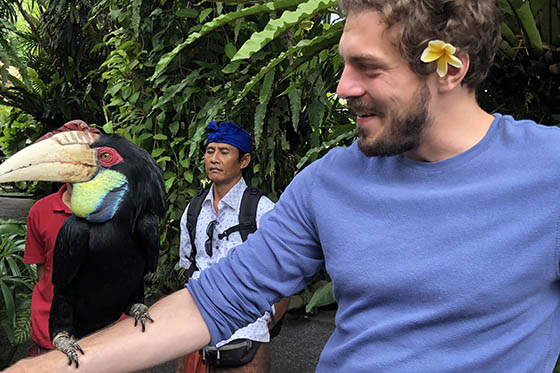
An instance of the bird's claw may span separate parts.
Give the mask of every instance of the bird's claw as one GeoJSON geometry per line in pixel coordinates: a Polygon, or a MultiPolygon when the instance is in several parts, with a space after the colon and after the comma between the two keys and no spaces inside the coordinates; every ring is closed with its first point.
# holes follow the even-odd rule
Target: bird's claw
{"type": "Polygon", "coordinates": [[[53,340],[53,346],[58,350],[66,354],[69,360],[68,365],[75,363],[76,368],[79,368],[78,354],[77,354],[76,350],[81,352],[83,356],[84,352],[81,347],[77,342],[77,340],[72,337],[68,334],[63,332],[57,334],[53,340]]]}
{"type": "Polygon", "coordinates": [[[154,320],[150,317],[148,310],[149,312],[149,308],[145,305],[140,303],[135,303],[131,308],[130,315],[134,317],[135,321],[134,326],[136,327],[138,323],[139,320],[142,326],[142,332],[145,332],[146,326],[146,320],[150,320],[153,324],[154,320]]]}

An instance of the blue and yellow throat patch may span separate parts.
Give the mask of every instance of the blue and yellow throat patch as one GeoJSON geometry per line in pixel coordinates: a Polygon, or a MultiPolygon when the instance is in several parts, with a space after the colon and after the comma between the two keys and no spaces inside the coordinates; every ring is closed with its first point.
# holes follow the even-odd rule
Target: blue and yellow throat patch
{"type": "Polygon", "coordinates": [[[121,204],[128,189],[128,182],[125,175],[113,170],[102,170],[91,180],[86,182],[74,183],[70,204],[73,214],[94,223],[103,223],[113,218],[121,204]]]}

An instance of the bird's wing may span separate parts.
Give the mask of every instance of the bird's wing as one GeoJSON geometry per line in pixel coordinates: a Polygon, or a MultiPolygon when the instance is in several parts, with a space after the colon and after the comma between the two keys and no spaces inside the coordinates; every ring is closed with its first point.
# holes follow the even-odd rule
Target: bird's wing
{"type": "Polygon", "coordinates": [[[151,213],[145,213],[137,220],[135,236],[138,238],[138,242],[141,248],[146,253],[147,263],[145,273],[150,272],[155,272],[158,262],[160,247],[160,238],[157,219],[151,213]]]}
{"type": "Polygon", "coordinates": [[[72,280],[78,271],[82,263],[87,256],[89,245],[89,238],[90,226],[88,222],[72,215],[64,223],[57,236],[53,257],[53,270],[52,281],[54,285],[63,286],[68,285],[72,280]]]}

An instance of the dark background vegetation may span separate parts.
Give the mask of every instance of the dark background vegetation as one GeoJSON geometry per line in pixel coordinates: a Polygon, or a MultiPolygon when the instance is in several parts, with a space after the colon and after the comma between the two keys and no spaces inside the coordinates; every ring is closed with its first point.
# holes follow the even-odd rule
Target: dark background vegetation
{"type": "MultiPolygon", "coordinates": [[[[262,187],[274,201],[297,172],[334,146],[351,144],[355,136],[354,122],[333,94],[342,69],[342,63],[337,51],[342,24],[335,0],[277,0],[269,2],[254,0],[211,1],[157,0],[0,0],[0,157],[9,156],[43,134],[72,119],[81,119],[108,132],[122,135],[148,150],[164,170],[169,207],[162,228],[162,249],[158,271],[148,279],[150,294],[175,290],[184,282],[184,273],[177,265],[180,216],[199,185],[205,181],[202,159],[205,126],[211,120],[233,120],[248,129],[255,138],[255,153],[247,182],[262,187]]],[[[560,0],[501,0],[503,12],[503,41],[489,77],[476,93],[484,109],[552,125],[560,124],[560,0]]],[[[11,225],[0,250],[0,324],[6,333],[11,333],[13,345],[21,344],[28,323],[25,312],[34,272],[20,261],[22,243],[15,238],[21,227],[11,225]]],[[[37,198],[53,191],[56,186],[39,183],[18,183],[8,186],[12,192],[32,193],[37,198]]],[[[317,286],[293,301],[304,306],[317,286]]],[[[322,303],[329,303],[329,285],[321,290],[322,303]]],[[[329,279],[322,273],[315,284],[329,279]]]]}

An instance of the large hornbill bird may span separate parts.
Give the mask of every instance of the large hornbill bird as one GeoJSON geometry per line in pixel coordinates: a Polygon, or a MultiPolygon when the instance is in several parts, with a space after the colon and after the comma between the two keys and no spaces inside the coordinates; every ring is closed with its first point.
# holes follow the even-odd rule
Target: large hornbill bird
{"type": "Polygon", "coordinates": [[[58,234],[54,250],[53,273],[54,294],[49,321],[49,332],[55,348],[64,352],[69,357],[69,365],[73,363],[78,367],[78,351],[84,353],[77,343],[78,339],[115,321],[124,313],[135,317],[135,325],[140,321],[144,332],[146,320],[152,321],[144,304],[144,275],[149,271],[156,271],[160,247],[157,217],[163,218],[165,211],[165,189],[161,169],[147,152],[124,138],[114,135],[97,135],[89,132],[71,131],[57,134],[45,140],[29,146],[11,157],[0,166],[0,182],[35,180],[66,182],[74,183],[70,204],[73,215],[66,220],[58,234]]]}

